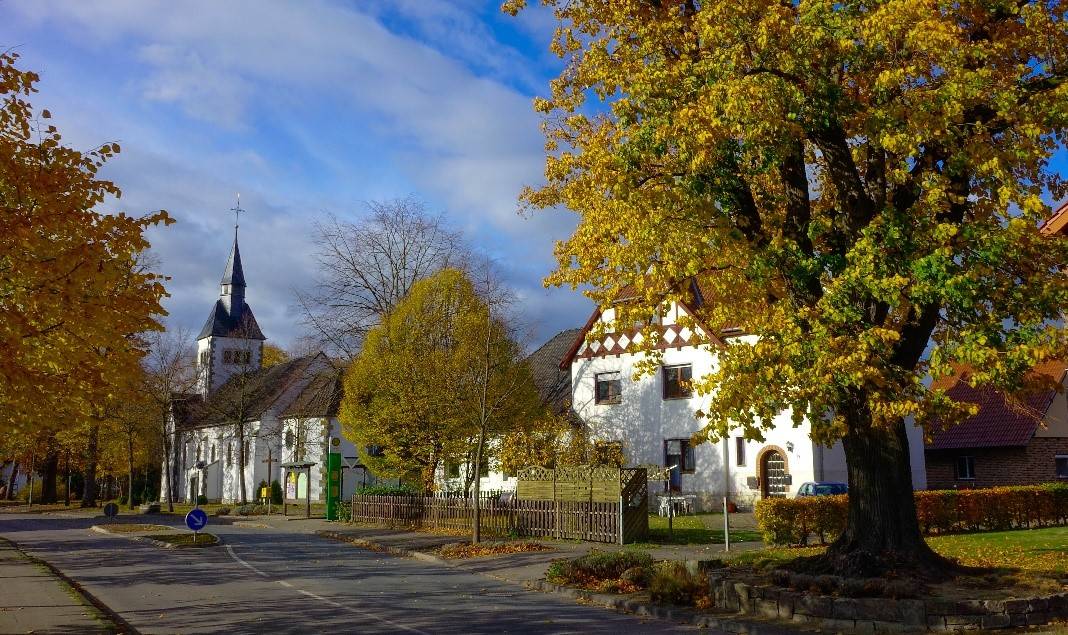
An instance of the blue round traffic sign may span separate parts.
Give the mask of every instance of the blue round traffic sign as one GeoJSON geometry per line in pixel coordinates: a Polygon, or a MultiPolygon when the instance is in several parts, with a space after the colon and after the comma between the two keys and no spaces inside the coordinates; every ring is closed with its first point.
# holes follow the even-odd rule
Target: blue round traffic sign
{"type": "Polygon", "coordinates": [[[201,508],[195,508],[190,510],[185,517],[185,523],[190,530],[199,531],[206,526],[208,519],[207,515],[201,508]]]}

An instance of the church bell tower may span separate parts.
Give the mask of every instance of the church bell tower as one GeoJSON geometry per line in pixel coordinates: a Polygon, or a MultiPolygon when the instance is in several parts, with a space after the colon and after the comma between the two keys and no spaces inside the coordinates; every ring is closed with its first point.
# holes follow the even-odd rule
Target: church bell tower
{"type": "MultiPolygon", "coordinates": [[[[246,287],[238,241],[238,225],[235,221],[233,246],[220,285],[220,296],[213,308],[212,312],[197,338],[197,354],[198,392],[205,395],[218,389],[233,375],[261,369],[264,336],[245,298],[246,287]]],[[[239,204],[233,211],[238,215],[242,211],[239,204]]]]}

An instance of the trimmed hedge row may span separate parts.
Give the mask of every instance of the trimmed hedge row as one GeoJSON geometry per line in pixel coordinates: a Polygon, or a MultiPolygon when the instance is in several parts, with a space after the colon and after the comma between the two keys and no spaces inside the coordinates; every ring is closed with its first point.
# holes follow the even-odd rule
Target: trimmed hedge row
{"type": "MultiPolygon", "coordinates": [[[[915,496],[919,524],[925,533],[943,533],[963,531],[995,530],[1068,524],[1068,484],[1046,484],[1042,485],[960,490],[916,491],[915,496]]],[[[757,501],[755,515],[765,543],[777,545],[806,544],[813,534],[823,543],[833,539],[845,529],[848,512],[848,495],[789,498],[768,498],[757,501]]]]}

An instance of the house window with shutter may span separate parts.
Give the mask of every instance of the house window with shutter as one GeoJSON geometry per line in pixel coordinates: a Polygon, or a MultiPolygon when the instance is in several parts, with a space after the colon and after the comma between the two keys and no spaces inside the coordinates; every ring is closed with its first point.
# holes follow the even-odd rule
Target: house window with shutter
{"type": "Polygon", "coordinates": [[[692,396],[692,389],[691,385],[692,377],[692,365],[688,364],[681,365],[667,366],[663,367],[664,399],[684,399],[692,396]]]}
{"type": "Polygon", "coordinates": [[[695,472],[695,456],[694,447],[689,439],[668,439],[664,441],[665,447],[665,467],[677,466],[680,473],[691,474],[695,472]]]}
{"type": "Polygon", "coordinates": [[[1055,471],[1058,478],[1068,479],[1068,455],[1059,455],[1055,457],[1055,471]]]}

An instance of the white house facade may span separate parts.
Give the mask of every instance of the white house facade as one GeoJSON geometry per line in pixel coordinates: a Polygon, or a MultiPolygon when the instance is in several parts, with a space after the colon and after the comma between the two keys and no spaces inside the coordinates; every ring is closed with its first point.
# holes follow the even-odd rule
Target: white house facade
{"type": "MultiPolygon", "coordinates": [[[[634,377],[637,364],[643,355],[626,351],[636,333],[610,333],[588,342],[586,338],[598,321],[612,325],[615,310],[596,311],[560,365],[570,365],[574,413],[587,426],[592,439],[621,445],[629,465],[654,465],[672,468],[667,482],[649,482],[652,492],[669,490],[694,495],[699,509],[719,509],[725,496],[740,508],[749,508],[759,498],[769,496],[795,496],[802,483],[814,481],[848,482],[845,457],[841,441],[829,448],[811,441],[810,426],[807,419],[795,427],[788,410],[780,413],[761,441],[747,440],[736,433],[726,440],[697,442],[701,424],[694,413],[708,405],[709,398],[690,390],[686,383],[715,371],[719,347],[750,344],[755,338],[734,331],[711,335],[698,323],[692,330],[679,322],[684,316],[695,317],[691,305],[671,302],[660,322],[662,363],[655,373],[634,377]]],[[[926,480],[923,458],[923,430],[910,425],[909,434],[914,486],[924,489],[926,480]]]]}

